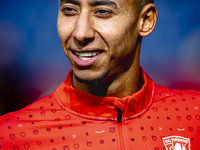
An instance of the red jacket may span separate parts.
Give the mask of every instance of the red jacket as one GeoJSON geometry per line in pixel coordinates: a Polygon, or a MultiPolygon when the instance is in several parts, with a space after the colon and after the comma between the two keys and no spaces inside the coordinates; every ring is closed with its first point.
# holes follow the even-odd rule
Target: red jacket
{"type": "Polygon", "coordinates": [[[0,117],[0,150],[22,150],[26,149],[33,150],[85,150],[166,150],[200,150],[200,93],[193,91],[172,90],[155,84],[143,70],[142,73],[144,84],[141,90],[131,96],[121,99],[114,97],[99,97],[79,91],[73,88],[71,81],[70,72],[64,82],[50,95],[41,99],[18,111],[10,113],[0,117]]]}

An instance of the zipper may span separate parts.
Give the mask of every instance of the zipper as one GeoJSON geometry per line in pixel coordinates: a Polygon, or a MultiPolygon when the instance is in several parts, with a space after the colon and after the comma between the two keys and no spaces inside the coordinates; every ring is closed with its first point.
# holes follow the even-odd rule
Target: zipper
{"type": "Polygon", "coordinates": [[[125,137],[123,129],[123,125],[122,116],[123,111],[117,107],[118,116],[117,121],[117,125],[118,137],[119,143],[118,141],[119,145],[119,150],[126,150],[125,141],[125,137]]]}
{"type": "Polygon", "coordinates": [[[117,107],[118,116],[117,121],[119,123],[121,123],[122,117],[122,115],[123,111],[119,108],[117,107]]]}

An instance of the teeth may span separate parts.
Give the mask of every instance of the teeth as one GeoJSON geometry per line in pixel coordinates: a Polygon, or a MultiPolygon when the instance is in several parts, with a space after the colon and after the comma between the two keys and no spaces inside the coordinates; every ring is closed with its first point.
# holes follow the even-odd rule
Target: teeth
{"type": "Polygon", "coordinates": [[[92,58],[86,57],[78,57],[84,61],[91,59],[92,58]]]}
{"type": "Polygon", "coordinates": [[[95,51],[91,52],[75,52],[76,55],[81,59],[85,61],[91,59],[91,57],[92,57],[97,55],[101,52],[95,51]]]}
{"type": "Polygon", "coordinates": [[[80,57],[90,57],[95,56],[99,54],[99,52],[94,51],[92,52],[75,52],[76,55],[80,57]]]}

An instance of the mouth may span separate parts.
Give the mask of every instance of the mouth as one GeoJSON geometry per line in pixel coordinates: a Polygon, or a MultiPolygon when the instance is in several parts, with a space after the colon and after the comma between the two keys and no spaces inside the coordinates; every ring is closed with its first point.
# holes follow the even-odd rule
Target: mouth
{"type": "Polygon", "coordinates": [[[103,52],[101,51],[84,51],[80,52],[76,51],[73,51],[71,52],[82,60],[84,61],[89,60],[98,55],[103,52]]]}
{"type": "Polygon", "coordinates": [[[96,64],[98,64],[99,60],[103,57],[101,57],[104,51],[103,50],[95,49],[89,49],[85,50],[71,50],[71,51],[73,55],[74,62],[75,62],[77,66],[82,67],[88,67],[92,66],[96,64]]]}

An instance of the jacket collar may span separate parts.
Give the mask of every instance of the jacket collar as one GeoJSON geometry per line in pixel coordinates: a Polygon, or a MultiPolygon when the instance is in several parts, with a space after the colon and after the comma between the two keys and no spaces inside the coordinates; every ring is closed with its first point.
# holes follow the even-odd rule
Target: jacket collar
{"type": "Polygon", "coordinates": [[[122,120],[131,119],[129,118],[139,117],[147,111],[152,103],[153,98],[154,94],[154,83],[150,78],[144,71],[141,67],[141,72],[144,84],[142,88],[131,96],[128,96],[121,99],[116,97],[100,97],[85,93],[74,88],[73,89],[71,77],[72,70],[69,72],[67,77],[65,81],[58,87],[54,93],[56,94],[56,98],[60,105],[65,107],[62,108],[73,110],[72,111],[88,116],[94,117],[113,118],[117,118],[118,113],[117,112],[117,107],[121,109],[123,111],[122,116],[122,120]]]}

